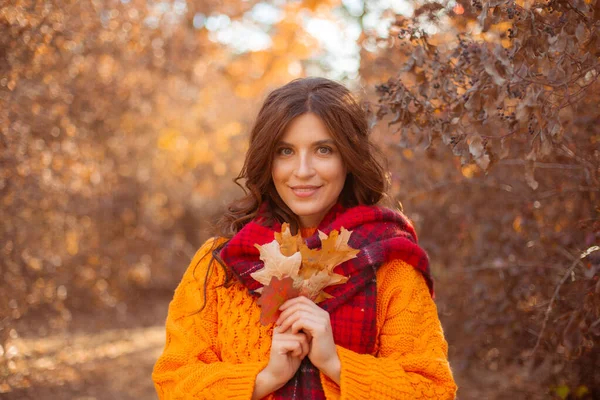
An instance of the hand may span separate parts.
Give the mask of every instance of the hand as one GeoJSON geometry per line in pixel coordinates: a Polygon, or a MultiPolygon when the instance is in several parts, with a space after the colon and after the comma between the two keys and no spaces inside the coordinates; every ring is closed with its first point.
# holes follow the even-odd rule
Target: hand
{"type": "Polygon", "coordinates": [[[284,385],[294,376],[302,361],[309,351],[309,345],[307,337],[304,333],[292,332],[275,327],[273,331],[269,363],[261,373],[263,378],[276,390],[284,385]]]}
{"type": "Polygon", "coordinates": [[[290,328],[292,333],[303,332],[307,335],[310,343],[310,348],[308,356],[312,364],[335,381],[339,383],[341,364],[334,342],[329,313],[304,296],[301,296],[287,301],[279,308],[282,312],[276,323],[282,331],[286,331],[290,328]]]}

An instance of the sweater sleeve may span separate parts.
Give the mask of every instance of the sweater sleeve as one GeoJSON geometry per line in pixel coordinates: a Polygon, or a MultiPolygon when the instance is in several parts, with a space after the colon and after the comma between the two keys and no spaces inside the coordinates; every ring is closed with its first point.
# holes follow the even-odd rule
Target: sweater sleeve
{"type": "Polygon", "coordinates": [[[337,345],[337,352],[341,362],[340,386],[321,373],[321,380],[327,399],[354,399],[365,398],[388,399],[454,399],[457,390],[447,358],[447,345],[437,313],[437,308],[430,295],[425,280],[419,271],[402,261],[398,260],[384,265],[378,274],[378,299],[377,303],[378,347],[376,355],[359,354],[337,345]]]}
{"type": "Polygon", "coordinates": [[[166,322],[166,342],[163,352],[154,366],[152,377],[159,400],[182,400],[223,398],[238,399],[251,399],[257,374],[266,366],[266,362],[236,364],[220,361],[220,352],[216,344],[218,322],[217,317],[217,302],[216,287],[223,282],[224,274],[218,264],[210,267],[212,245],[216,243],[214,239],[206,242],[195,255],[176,290],[169,307],[166,322]],[[203,285],[206,275],[208,279],[206,289],[206,304],[202,309],[204,293],[203,285]]]}

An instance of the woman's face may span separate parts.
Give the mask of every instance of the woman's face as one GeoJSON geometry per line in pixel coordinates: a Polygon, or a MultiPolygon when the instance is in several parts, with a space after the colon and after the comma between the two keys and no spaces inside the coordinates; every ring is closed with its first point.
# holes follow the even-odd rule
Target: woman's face
{"type": "Polygon", "coordinates": [[[285,203],[299,218],[302,227],[316,227],[331,207],[336,203],[345,183],[346,171],[340,153],[322,120],[313,113],[306,113],[292,120],[280,141],[275,148],[275,153],[272,169],[272,178],[278,194],[285,203]]]}

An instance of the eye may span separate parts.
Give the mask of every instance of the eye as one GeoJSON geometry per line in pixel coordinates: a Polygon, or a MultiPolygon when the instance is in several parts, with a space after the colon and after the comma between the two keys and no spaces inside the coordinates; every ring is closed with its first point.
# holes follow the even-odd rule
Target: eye
{"type": "Polygon", "coordinates": [[[322,146],[317,149],[317,152],[322,155],[326,155],[332,153],[333,150],[331,148],[323,146],[322,146]]]}
{"type": "Polygon", "coordinates": [[[291,148],[283,147],[277,150],[277,154],[285,156],[291,155],[293,152],[291,148]]]}

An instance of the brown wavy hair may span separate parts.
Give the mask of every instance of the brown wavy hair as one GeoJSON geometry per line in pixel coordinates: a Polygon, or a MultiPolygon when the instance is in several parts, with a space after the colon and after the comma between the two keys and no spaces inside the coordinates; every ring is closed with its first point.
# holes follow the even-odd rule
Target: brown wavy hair
{"type": "Polygon", "coordinates": [[[245,191],[243,197],[229,204],[226,211],[216,226],[218,233],[224,237],[231,238],[256,216],[259,207],[265,200],[271,204],[272,218],[282,222],[289,222],[294,233],[299,227],[299,219],[282,200],[275,189],[271,173],[277,143],[284,134],[289,123],[295,118],[306,113],[312,113],[320,117],[328,129],[341,155],[348,172],[346,180],[339,199],[346,208],[358,205],[373,205],[381,202],[386,196],[388,185],[385,160],[378,148],[369,141],[369,128],[366,113],[348,89],[343,85],[329,79],[317,77],[309,77],[294,80],[271,92],[263,103],[251,131],[249,147],[242,170],[233,181],[245,191]]]}

